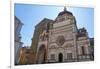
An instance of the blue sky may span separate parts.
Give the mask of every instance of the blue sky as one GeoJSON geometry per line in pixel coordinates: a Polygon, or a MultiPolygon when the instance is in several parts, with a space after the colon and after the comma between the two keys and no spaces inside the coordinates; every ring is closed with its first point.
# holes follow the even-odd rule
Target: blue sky
{"type": "MultiPolygon", "coordinates": [[[[54,20],[57,16],[59,12],[63,11],[64,7],[62,6],[48,6],[42,5],[26,4],[15,4],[14,9],[14,15],[18,17],[24,25],[23,26],[21,30],[22,39],[22,43],[23,42],[25,46],[30,46],[32,41],[30,40],[32,39],[35,27],[42,19],[47,18],[54,20]]],[[[67,7],[67,10],[73,13],[73,14],[76,18],[78,28],[86,27],[85,28],[87,29],[89,36],[90,37],[94,37],[94,10],[93,8],[89,8],[75,7],[67,7]]]]}

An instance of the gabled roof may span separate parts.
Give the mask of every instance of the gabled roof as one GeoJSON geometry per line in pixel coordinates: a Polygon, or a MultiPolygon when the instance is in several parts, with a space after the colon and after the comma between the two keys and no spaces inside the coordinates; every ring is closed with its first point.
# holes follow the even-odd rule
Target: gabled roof
{"type": "Polygon", "coordinates": [[[53,22],[53,20],[46,18],[42,19],[36,26],[36,27],[40,25],[45,23],[49,23],[53,22]]]}

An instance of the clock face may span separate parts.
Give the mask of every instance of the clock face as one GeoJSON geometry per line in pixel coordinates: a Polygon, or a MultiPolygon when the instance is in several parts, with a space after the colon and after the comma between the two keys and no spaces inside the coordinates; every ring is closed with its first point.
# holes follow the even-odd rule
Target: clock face
{"type": "Polygon", "coordinates": [[[65,40],[64,36],[58,36],[56,41],[57,45],[62,46],[64,44],[65,40]]]}

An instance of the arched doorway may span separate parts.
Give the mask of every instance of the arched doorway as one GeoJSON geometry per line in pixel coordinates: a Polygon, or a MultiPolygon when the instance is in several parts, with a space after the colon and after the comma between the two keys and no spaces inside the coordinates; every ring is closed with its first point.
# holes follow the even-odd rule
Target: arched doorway
{"type": "Polygon", "coordinates": [[[45,63],[46,59],[46,50],[45,45],[41,45],[38,51],[37,58],[37,63],[45,63]]]}
{"type": "Polygon", "coordinates": [[[61,62],[63,62],[63,54],[61,53],[59,53],[58,57],[58,61],[61,62]]]}

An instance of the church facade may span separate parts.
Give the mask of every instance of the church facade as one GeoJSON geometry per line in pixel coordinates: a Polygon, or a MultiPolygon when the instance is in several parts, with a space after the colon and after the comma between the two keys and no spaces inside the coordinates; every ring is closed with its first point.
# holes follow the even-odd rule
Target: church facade
{"type": "Polygon", "coordinates": [[[63,11],[59,13],[55,20],[52,20],[45,18],[37,25],[36,25],[34,34],[32,40],[32,46],[31,46],[34,51],[35,62],[33,62],[39,64],[44,63],[51,63],[64,62],[68,62],[85,61],[90,61],[91,59],[90,43],[88,33],[86,29],[84,27],[80,29],[77,28],[76,20],[74,15],[66,9],[66,6],[63,11]]]}

